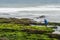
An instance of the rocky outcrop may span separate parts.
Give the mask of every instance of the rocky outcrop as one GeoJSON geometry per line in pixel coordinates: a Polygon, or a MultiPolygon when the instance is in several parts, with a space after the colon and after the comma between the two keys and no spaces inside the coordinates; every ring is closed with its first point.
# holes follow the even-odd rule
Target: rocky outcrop
{"type": "Polygon", "coordinates": [[[39,30],[31,29],[25,29],[20,31],[26,32],[32,34],[42,34],[47,33],[51,33],[52,31],[43,30],[39,30]]]}

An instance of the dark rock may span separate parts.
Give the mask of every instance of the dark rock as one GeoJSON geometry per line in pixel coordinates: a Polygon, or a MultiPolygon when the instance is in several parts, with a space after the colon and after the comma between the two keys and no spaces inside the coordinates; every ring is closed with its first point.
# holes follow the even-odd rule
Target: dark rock
{"type": "Polygon", "coordinates": [[[47,35],[51,38],[55,38],[60,39],[60,35],[58,34],[49,34],[47,35]]]}
{"type": "Polygon", "coordinates": [[[20,31],[26,32],[32,34],[42,34],[47,33],[49,32],[44,30],[40,30],[30,29],[25,29],[20,31]]]}

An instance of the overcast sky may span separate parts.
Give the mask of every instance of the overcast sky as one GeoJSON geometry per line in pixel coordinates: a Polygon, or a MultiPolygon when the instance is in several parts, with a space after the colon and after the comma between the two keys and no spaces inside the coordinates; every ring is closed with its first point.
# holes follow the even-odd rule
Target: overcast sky
{"type": "Polygon", "coordinates": [[[32,4],[36,3],[34,4],[39,3],[60,3],[60,0],[0,0],[0,4],[8,4],[6,3],[11,4],[19,4],[17,3],[22,4],[32,4]]]}
{"type": "Polygon", "coordinates": [[[28,6],[33,6],[44,5],[48,4],[49,6],[49,4],[56,5],[56,4],[60,5],[60,0],[0,0],[0,7],[21,7],[25,6],[23,7],[28,6]]]}

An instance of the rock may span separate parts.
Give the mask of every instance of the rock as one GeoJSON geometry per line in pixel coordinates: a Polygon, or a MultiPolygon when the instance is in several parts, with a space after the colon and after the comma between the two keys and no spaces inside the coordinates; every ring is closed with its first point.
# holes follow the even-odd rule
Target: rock
{"type": "Polygon", "coordinates": [[[48,33],[52,33],[49,31],[44,30],[40,30],[30,29],[25,29],[20,31],[26,32],[32,34],[41,34],[48,33]]]}

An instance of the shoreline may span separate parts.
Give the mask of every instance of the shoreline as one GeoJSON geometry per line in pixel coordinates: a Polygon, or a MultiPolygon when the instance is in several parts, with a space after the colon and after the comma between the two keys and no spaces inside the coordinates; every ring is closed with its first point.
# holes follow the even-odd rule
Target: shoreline
{"type": "MultiPolygon", "coordinates": [[[[39,23],[33,20],[34,19],[24,18],[19,19],[17,18],[0,18],[0,23],[16,23],[21,24],[25,24],[30,25],[28,24],[39,25],[44,25],[44,23],[39,23]]],[[[60,26],[60,23],[52,22],[48,22],[48,25],[56,25],[60,26]]]]}

